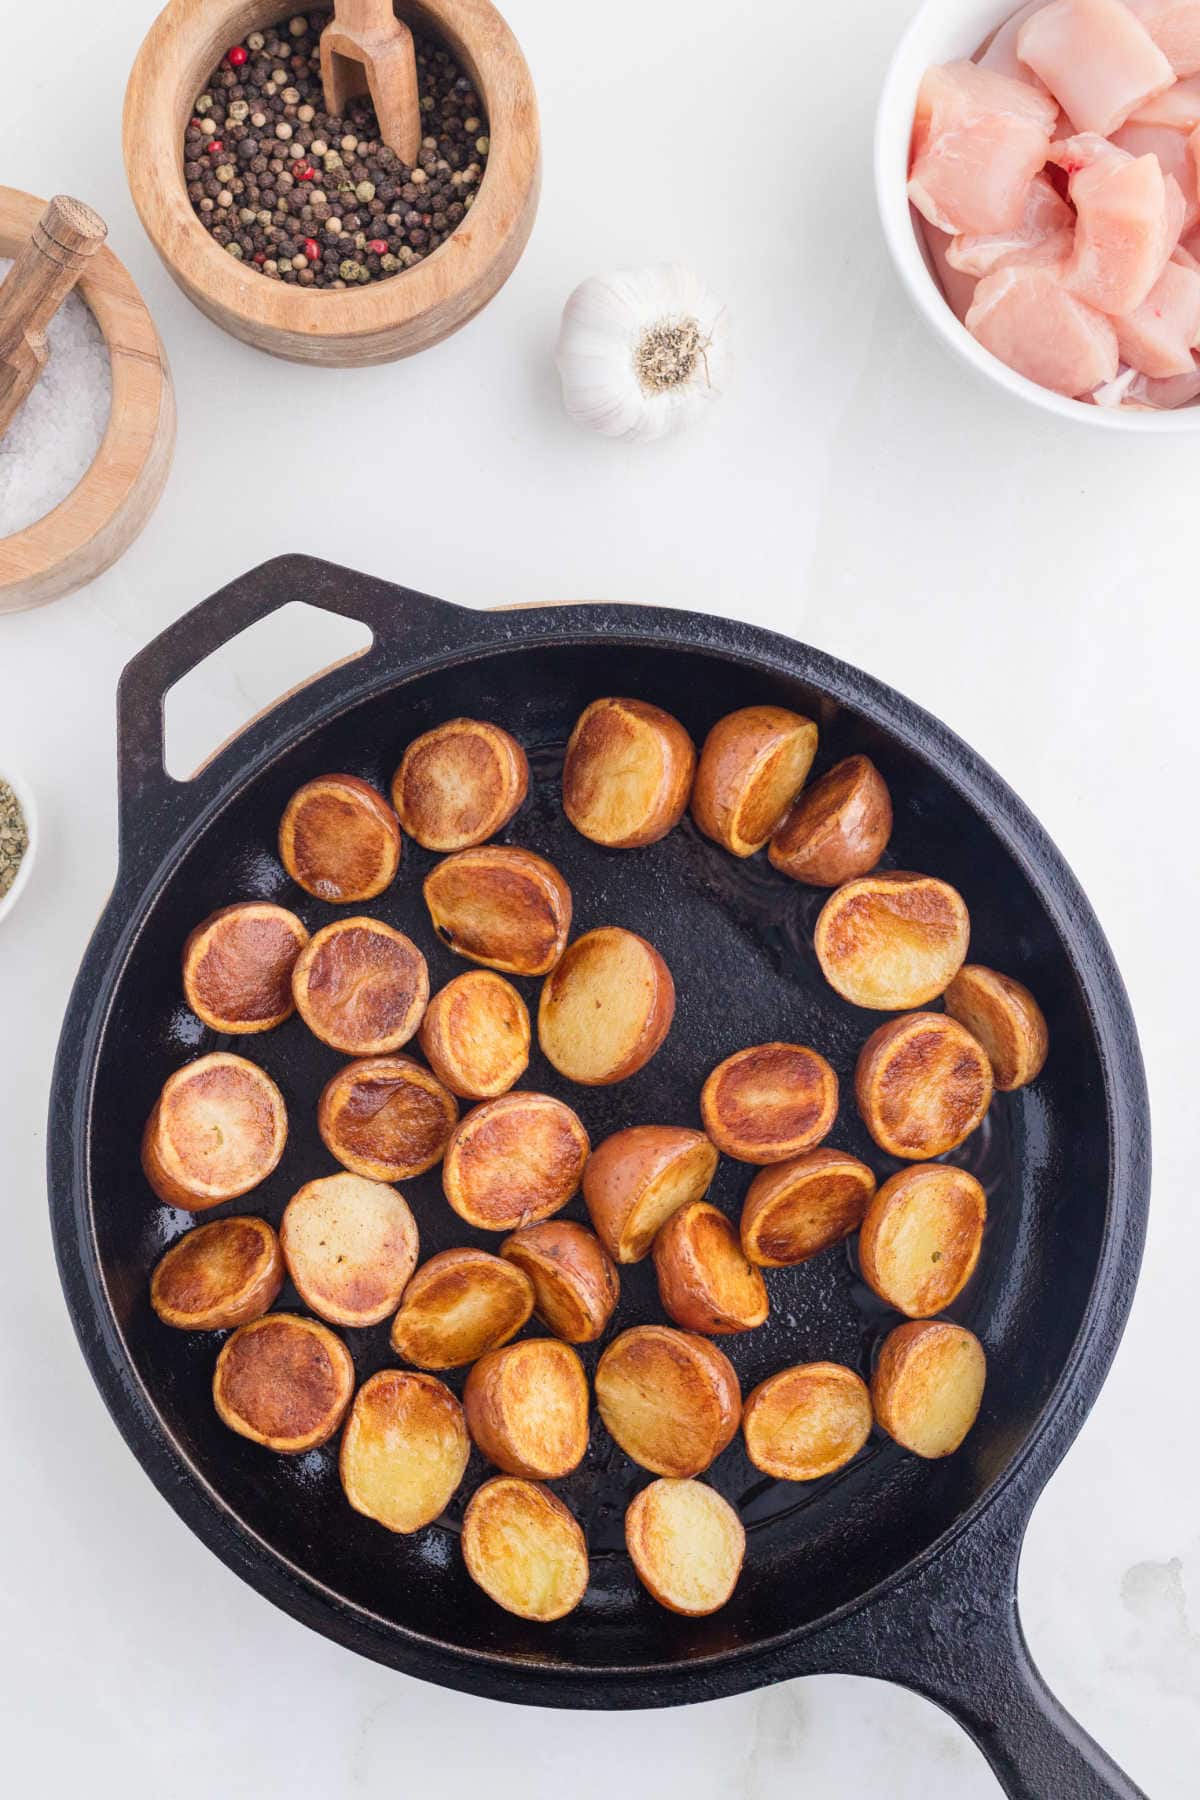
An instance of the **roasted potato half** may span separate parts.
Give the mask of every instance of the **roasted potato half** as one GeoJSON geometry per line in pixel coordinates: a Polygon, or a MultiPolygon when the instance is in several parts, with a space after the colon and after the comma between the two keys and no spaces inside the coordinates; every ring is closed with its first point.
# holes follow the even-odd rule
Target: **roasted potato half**
{"type": "Polygon", "coordinates": [[[404,830],[427,850],[452,852],[482,844],[506,825],[528,794],[529,768],[524,750],[506,730],[483,721],[458,717],[418,737],[405,751],[392,782],[392,800],[404,830]]]}
{"type": "Polygon", "coordinates": [[[142,1168],[151,1187],[163,1203],[198,1212],[247,1193],[272,1174],[284,1151],[288,1128],[285,1102],[277,1085],[260,1067],[231,1052],[215,1052],[189,1063],[168,1077],[147,1123],[141,1149],[142,1168]]]}
{"type": "Polygon", "coordinates": [[[532,1338],[489,1352],[472,1366],[463,1389],[466,1418],[471,1437],[483,1454],[506,1473],[534,1480],[553,1480],[567,1475],[582,1461],[588,1446],[588,1383],[576,1350],[556,1339],[532,1338]]]}
{"type": "Polygon", "coordinates": [[[660,1228],[675,1211],[707,1193],[718,1163],[717,1150],[704,1133],[681,1127],[645,1125],[628,1128],[611,1135],[590,1155],[583,1176],[584,1198],[595,1229],[612,1256],[620,1263],[636,1262],[647,1255],[660,1228]]]}
{"type": "Polygon", "coordinates": [[[712,1488],[698,1481],[660,1478],[636,1495],[626,1512],[625,1531],[627,1547],[640,1581],[655,1600],[673,1612],[694,1618],[714,1613],[727,1603],[737,1583],[745,1556],[745,1531],[735,1509],[712,1488]]]}
{"type": "Polygon", "coordinates": [[[182,962],[183,984],[187,1004],[202,1022],[218,1033],[232,1035],[266,1032],[281,1024],[293,1013],[292,974],[298,956],[310,938],[304,924],[289,910],[267,902],[235,903],[214,913],[191,932],[185,944],[182,962]]]}
{"type": "Polygon", "coordinates": [[[578,1189],[590,1148],[585,1128],[571,1108],[550,1096],[519,1090],[471,1109],[458,1126],[445,1153],[442,1182],[449,1205],[468,1223],[484,1230],[511,1231],[546,1218],[563,1208],[578,1189]]]}
{"type": "Polygon", "coordinates": [[[931,876],[888,870],[847,882],[831,895],[818,917],[813,944],[826,980],[845,999],[864,1008],[889,1011],[920,1007],[944,992],[965,961],[971,926],[964,901],[952,886],[931,876]]]}
{"type": "Polygon", "coordinates": [[[770,1306],[762,1271],[747,1260],[734,1227],[717,1207],[699,1200],[675,1212],[655,1237],[653,1255],[661,1302],[669,1317],[686,1330],[712,1334],[730,1334],[754,1329],[765,1321],[770,1306]]]}
{"type": "Polygon", "coordinates": [[[310,895],[332,903],[362,902],[376,897],[390,885],[398,870],[402,848],[402,836],[398,820],[382,794],[357,777],[333,773],[308,782],[293,795],[284,811],[279,832],[279,856],[289,876],[310,895]]]}
{"type": "Polygon", "coordinates": [[[709,732],[700,755],[691,797],[692,815],[700,831],[737,856],[745,858],[760,850],[774,833],[803,786],[816,752],[819,731],[812,720],[780,707],[763,705],[746,707],[723,717],[709,732]]]}
{"type": "Polygon", "coordinates": [[[494,1602],[512,1614],[536,1622],[551,1622],[569,1614],[583,1598],[590,1574],[584,1533],[566,1506],[545,1485],[502,1474],[485,1482],[471,1498],[464,1517],[460,1544],[468,1574],[494,1602]]]}
{"type": "Polygon", "coordinates": [[[859,1239],[859,1263],[864,1278],[878,1296],[911,1318],[926,1318],[946,1309],[961,1292],[976,1268],[982,1245],[987,1209],[984,1188],[970,1172],[940,1162],[904,1168],[882,1185],[866,1212],[859,1239]]]}
{"type": "Polygon", "coordinates": [[[747,1456],[756,1468],[775,1479],[800,1482],[820,1479],[842,1467],[861,1451],[871,1433],[873,1418],[868,1386],[854,1371],[837,1364],[823,1362],[789,1367],[759,1384],[745,1400],[742,1423],[747,1456]]]}
{"type": "Polygon", "coordinates": [[[338,1051],[361,1057],[382,1055],[398,1049],[416,1034],[429,999],[429,978],[424,956],[408,936],[378,919],[356,917],[335,921],[316,933],[298,958],[292,976],[296,1008],[313,1034],[338,1051]]]}
{"type": "Polygon", "coordinates": [[[478,969],[456,977],[432,997],[420,1028],[419,1043],[437,1077],[453,1095],[474,1100],[492,1099],[508,1092],[522,1076],[528,1065],[531,1040],[530,1016],[523,999],[507,980],[490,970],[478,969]]]}
{"type": "Polygon", "coordinates": [[[280,1226],[280,1244],[289,1275],[305,1304],[327,1322],[345,1327],[365,1327],[376,1324],[394,1312],[416,1265],[419,1247],[417,1226],[407,1202],[396,1188],[349,1173],[340,1173],[306,1183],[287,1203],[280,1226]]]}
{"type": "Polygon", "coordinates": [[[635,848],[658,841],[677,825],[689,801],[696,760],[695,746],[679,721],[656,706],[633,699],[605,698],[592,702],[579,717],[568,743],[562,778],[563,807],[570,822],[583,836],[611,848],[635,848]]]}
{"type": "Polygon", "coordinates": [[[442,1515],[463,1480],[471,1450],[461,1405],[444,1383],[426,1374],[384,1368],[364,1382],[354,1398],[340,1444],[339,1471],[343,1489],[351,1507],[397,1534],[411,1534],[442,1515]]]}
{"type": "Polygon", "coordinates": [[[767,854],[772,865],[788,876],[807,885],[833,888],[873,870],[887,846],[892,830],[893,814],[889,790],[872,761],[864,755],[853,755],[838,763],[802,793],[773,836],[767,854]]]}
{"type": "Polygon", "coordinates": [[[273,1304],[284,1282],[284,1265],[276,1233],[265,1219],[247,1216],[221,1218],[196,1227],[174,1242],[159,1261],[151,1278],[150,1297],[153,1310],[166,1325],[185,1330],[220,1330],[233,1328],[264,1315],[273,1304]]]}
{"type": "Polygon", "coordinates": [[[436,1254],[415,1273],[407,1287],[390,1332],[391,1345],[399,1356],[423,1369],[440,1370],[463,1366],[508,1342],[528,1322],[534,1307],[534,1288],[523,1270],[481,1249],[461,1247],[436,1254]]]}
{"type": "Polygon", "coordinates": [[[542,987],[538,1013],[538,1034],[542,1051],[558,1072],[582,1086],[611,1085],[637,1072],[654,1056],[666,1038],[675,1013],[675,988],[669,969],[658,951],[644,938],[620,927],[601,927],[572,942],[542,987]]]}
{"type": "Polygon", "coordinates": [[[753,1179],[744,1201],[740,1224],[741,1247],[749,1260],[761,1267],[784,1267],[799,1264],[847,1238],[858,1228],[876,1188],[876,1177],[866,1164],[848,1153],[822,1146],[794,1159],[765,1168],[753,1179]]]}
{"type": "Polygon", "coordinates": [[[876,1421],[894,1440],[913,1453],[926,1459],[939,1459],[955,1452],[969,1433],[979,1413],[986,1380],[986,1356],[978,1339],[966,1328],[940,1319],[899,1325],[885,1340],[872,1378],[871,1393],[876,1421]]]}
{"type": "Polygon", "coordinates": [[[619,1278],[615,1265],[595,1234],[577,1222],[554,1218],[526,1227],[504,1240],[500,1255],[526,1274],[533,1288],[535,1313],[553,1335],[575,1344],[592,1342],[601,1336],[619,1300],[619,1278]]]}
{"type": "Polygon", "coordinates": [[[728,1445],[736,1432],[741,1413],[740,1383],[728,1357],[706,1338],[666,1326],[648,1324],[623,1331],[603,1353],[595,1374],[596,1403],[605,1427],[620,1448],[638,1464],[655,1474],[682,1478],[703,1472],[728,1445]]]}
{"type": "Polygon", "coordinates": [[[354,1364],[345,1343],[332,1331],[318,1321],[286,1313],[271,1313],[239,1327],[225,1342],[218,1357],[213,1379],[214,1402],[218,1415],[230,1429],[260,1445],[283,1454],[302,1454],[327,1442],[339,1428],[354,1394],[354,1364]]]}
{"type": "Polygon", "coordinates": [[[700,1107],[706,1133],[720,1151],[740,1161],[763,1165],[786,1161],[815,1147],[831,1130],[838,1108],[838,1080],[828,1061],[806,1046],[776,1042],[742,1049],[714,1068],[702,1088],[700,1107]]]}
{"type": "Polygon", "coordinates": [[[945,991],[944,1001],[947,1013],[960,1022],[983,1046],[992,1065],[995,1085],[1000,1091],[1013,1091],[1031,1082],[1040,1074],[1048,1053],[1049,1039],[1045,1017],[1030,991],[1018,981],[982,965],[964,965],[945,991]]]}
{"type": "Polygon", "coordinates": [[[981,1123],[993,1096],[992,1069],[985,1050],[965,1027],[944,1013],[917,1012],[904,1015],[878,1028],[865,1042],[856,1066],[855,1089],[860,1114],[876,1143],[887,1153],[914,1161],[926,1161],[941,1155],[963,1142],[981,1123]]]}
{"type": "Polygon", "coordinates": [[[417,1177],[441,1160],[459,1117],[455,1099],[430,1071],[410,1058],[394,1055],[359,1059],[338,1070],[327,1083],[318,1101],[317,1118],[319,1132],[331,1155],[347,1169],[369,1180],[393,1182],[417,1177]]]}
{"type": "Polygon", "coordinates": [[[437,865],[426,878],[422,889],[434,928],[454,953],[508,974],[542,976],[554,968],[566,947],[572,912],[571,892],[564,878],[550,862],[530,851],[516,847],[489,845],[456,853],[437,865]]]}

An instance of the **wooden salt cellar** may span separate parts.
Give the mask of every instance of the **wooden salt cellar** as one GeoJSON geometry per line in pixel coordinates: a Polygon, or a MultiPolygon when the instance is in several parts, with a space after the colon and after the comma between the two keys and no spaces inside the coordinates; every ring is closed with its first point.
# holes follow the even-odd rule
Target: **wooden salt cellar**
{"type": "Polygon", "coordinates": [[[1,439],[49,360],[45,333],[50,322],[76,282],[88,258],[98,249],[108,231],[103,219],[82,203],[64,195],[51,199],[27,243],[0,286],[0,435],[1,439]]]}

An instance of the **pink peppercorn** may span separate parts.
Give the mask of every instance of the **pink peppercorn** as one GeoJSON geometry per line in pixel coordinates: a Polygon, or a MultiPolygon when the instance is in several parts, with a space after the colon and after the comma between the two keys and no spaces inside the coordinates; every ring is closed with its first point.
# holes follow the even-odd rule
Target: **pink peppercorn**
{"type": "Polygon", "coordinates": [[[239,45],[230,49],[227,54],[227,59],[230,65],[235,68],[244,66],[248,60],[248,52],[243,46],[239,45]]]}
{"type": "Polygon", "coordinates": [[[387,240],[379,239],[369,241],[367,246],[368,250],[377,255],[383,256],[387,251],[387,240]]]}
{"type": "Polygon", "coordinates": [[[304,241],[303,247],[304,253],[310,262],[314,262],[319,259],[320,252],[318,244],[315,239],[309,238],[304,241]]]}

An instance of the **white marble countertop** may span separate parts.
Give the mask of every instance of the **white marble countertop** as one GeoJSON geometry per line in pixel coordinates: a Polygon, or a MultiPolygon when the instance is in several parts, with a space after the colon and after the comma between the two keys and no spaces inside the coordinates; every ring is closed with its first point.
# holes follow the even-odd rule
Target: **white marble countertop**
{"type": "MultiPolygon", "coordinates": [[[[935,1708],[899,1690],[830,1676],[684,1711],[615,1717],[533,1713],[439,1691],[353,1658],[272,1609],[209,1554],[158,1497],[111,1425],[77,1351],[55,1277],[45,1205],[44,1126],[51,1059],[69,984],[115,870],[113,688],[124,661],[169,620],[245,568],[284,550],[308,550],[477,606],[570,597],[648,600],[739,616],[798,636],[872,670],[946,719],[1002,771],[1054,835],[1089,891],[1125,974],[1140,1024],[1154,1103],[1156,1183],[1146,1263],[1128,1335],[1102,1399],[1034,1515],[1020,1580],[1027,1634],[1048,1682],[1155,1800],[1193,1800],[1200,1740],[1200,1456],[1189,1397],[1200,1217],[1194,1194],[1197,847],[1197,452],[1188,441],[1098,439],[1023,411],[969,381],[919,327],[883,260],[868,181],[872,101],[907,0],[816,10],[774,0],[734,13],[714,0],[614,0],[600,18],[544,0],[511,0],[509,11],[541,88],[547,161],[543,206],[530,250],[505,292],[467,332],[412,363],[337,375],[274,363],[225,337],[190,308],[161,271],[131,212],[118,155],[122,84],[151,10],[147,0],[94,7],[44,0],[7,21],[3,179],[36,192],[74,191],[100,208],[157,317],[179,385],[180,438],[173,476],[151,527],[115,571],[66,603],[0,621],[0,764],[18,762],[40,797],[45,841],[28,893],[0,931],[0,1130],[6,1276],[0,1326],[1,1725],[12,1793],[256,1797],[299,1784],[305,1794],[388,1796],[415,1784],[444,1800],[520,1793],[753,1800],[884,1791],[895,1800],[986,1800],[1000,1791],[974,1746],[935,1708]],[[740,362],[734,389],[701,435],[637,453],[577,434],[560,416],[550,355],[562,298],[585,273],[665,257],[689,259],[730,301],[740,362]]],[[[261,639],[197,678],[175,717],[183,767],[331,653],[330,632],[308,623],[261,639]]]]}

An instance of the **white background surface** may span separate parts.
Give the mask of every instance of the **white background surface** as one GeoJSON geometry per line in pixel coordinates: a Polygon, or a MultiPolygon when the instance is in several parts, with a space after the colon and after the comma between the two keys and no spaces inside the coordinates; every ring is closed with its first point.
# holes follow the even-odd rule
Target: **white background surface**
{"type": "MultiPolygon", "coordinates": [[[[1192,1359],[1200,1211],[1195,1203],[1197,452],[1190,442],[1096,440],[972,385],[912,319],[879,245],[868,176],[872,103],[906,0],[812,8],[775,0],[736,10],[709,0],[613,0],[599,12],[540,0],[510,0],[542,96],[546,169],[543,205],[529,252],[506,291],[468,331],[414,362],[354,374],[298,369],[246,350],[194,313],[159,269],[128,205],[118,150],[122,84],[151,12],[144,0],[44,0],[7,15],[0,178],[36,192],[75,191],[98,207],[156,315],[179,386],[180,436],[174,472],[157,517],[120,566],[76,598],[0,622],[0,764],[19,762],[41,797],[45,844],[29,890],[0,933],[0,1132],[2,1167],[0,1738],[10,1792],[107,1796],[395,1795],[400,1785],[451,1800],[483,1793],[761,1800],[885,1791],[893,1800],[983,1800],[1000,1792],[977,1751],[935,1708],[887,1687],[827,1677],[697,1709],[622,1717],[534,1714],[441,1692],[358,1661],[275,1612],[207,1553],[160,1500],[110,1425],[77,1352],[56,1282],[44,1203],[44,1122],[51,1058],[70,982],[114,872],[113,690],[121,665],[160,627],[226,580],[281,550],[308,550],[478,606],[566,597],[650,600],[735,615],[797,635],[871,669],[945,718],[993,761],[1039,815],[1083,880],[1117,951],[1140,1020],[1155,1109],[1156,1184],[1146,1266],[1127,1340],[1102,1399],[1033,1518],[1020,1584],[1028,1635],[1049,1682],[1156,1800],[1193,1800],[1200,1738],[1200,1531],[1192,1359]],[[559,414],[551,353],[562,298],[588,272],[670,257],[690,260],[730,302],[740,363],[734,388],[703,435],[637,453],[577,434],[559,414]]],[[[194,684],[188,716],[191,761],[326,653],[326,636],[292,634],[194,684]]]]}

